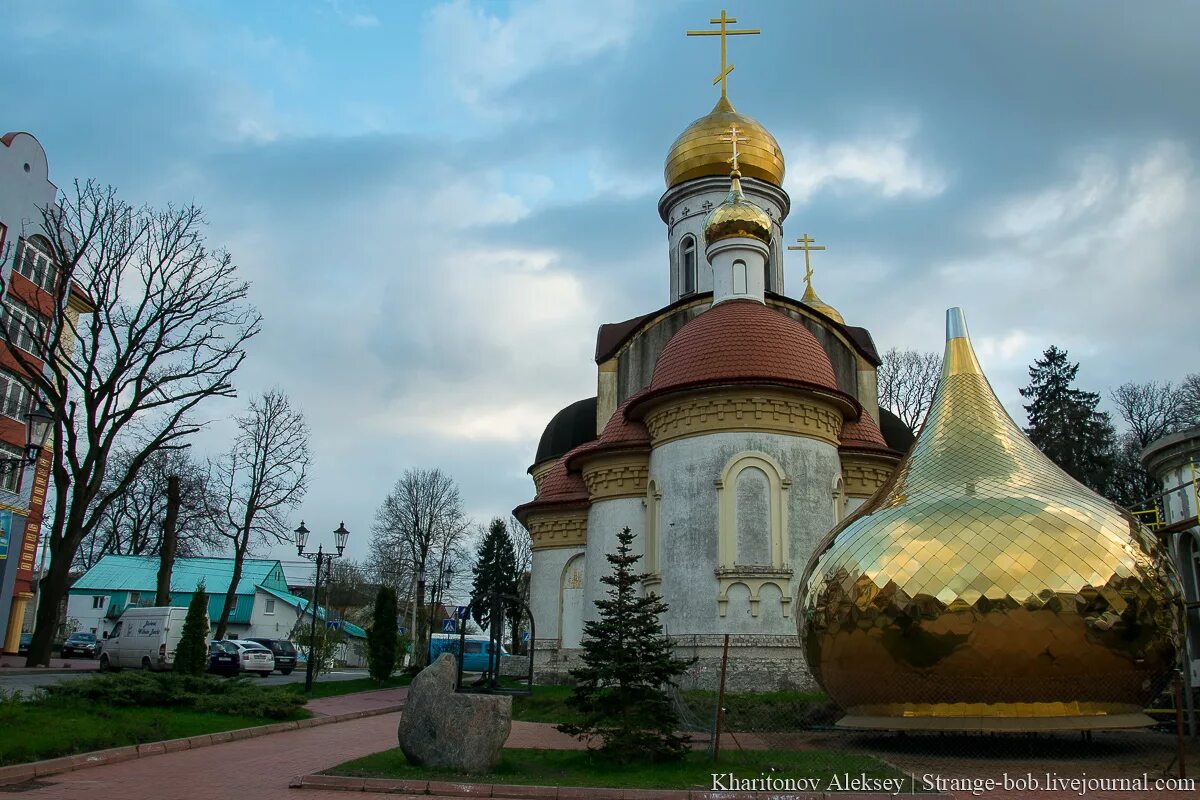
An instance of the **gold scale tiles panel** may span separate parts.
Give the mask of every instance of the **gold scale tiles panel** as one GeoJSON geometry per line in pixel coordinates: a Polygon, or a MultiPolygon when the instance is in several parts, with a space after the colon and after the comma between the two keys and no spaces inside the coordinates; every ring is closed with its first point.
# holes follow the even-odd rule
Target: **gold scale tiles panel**
{"type": "Polygon", "coordinates": [[[896,719],[926,718],[918,727],[937,729],[936,718],[982,719],[981,728],[1014,729],[1003,718],[1089,718],[1089,728],[1109,717],[1136,715],[1167,681],[1179,648],[1178,581],[1153,535],[1121,508],[1076,482],[1041,453],[1009,418],[979,367],[959,308],[947,315],[947,343],[941,384],[919,438],[888,484],[821,543],[803,579],[798,622],[811,669],[830,695],[855,719],[874,718],[874,727],[908,727],[896,719]]]}

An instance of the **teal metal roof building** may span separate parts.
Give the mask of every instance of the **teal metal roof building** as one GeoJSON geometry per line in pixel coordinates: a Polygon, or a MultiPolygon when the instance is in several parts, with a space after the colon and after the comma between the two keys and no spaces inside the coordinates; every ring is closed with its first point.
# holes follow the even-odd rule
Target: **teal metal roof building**
{"type": "MultiPolygon", "coordinates": [[[[158,556],[106,555],[74,583],[68,593],[68,617],[74,617],[80,628],[98,633],[110,627],[104,623],[116,620],[128,606],[152,605],[155,599],[159,561],[158,556]]],[[[309,601],[289,592],[280,560],[246,559],[236,585],[236,602],[228,620],[231,625],[248,627],[238,635],[268,636],[286,638],[298,617],[310,615],[309,601]],[[293,613],[287,616],[275,610],[281,604],[293,613]]],[[[187,606],[198,584],[202,582],[209,596],[208,613],[214,623],[220,616],[226,594],[233,579],[234,560],[230,558],[177,558],[172,571],[170,605],[187,606]]],[[[337,625],[350,637],[365,638],[366,633],[360,626],[340,620],[337,625]]],[[[317,619],[327,619],[326,609],[317,607],[317,619]]]]}

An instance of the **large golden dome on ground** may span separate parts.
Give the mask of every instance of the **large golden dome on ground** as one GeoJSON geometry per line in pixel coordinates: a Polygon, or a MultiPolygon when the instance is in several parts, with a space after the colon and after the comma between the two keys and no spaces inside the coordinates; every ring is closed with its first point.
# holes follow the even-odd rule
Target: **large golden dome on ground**
{"type": "Polygon", "coordinates": [[[949,730],[1042,730],[1129,727],[1151,723],[1140,711],[1164,685],[1175,665],[1179,644],[1178,581],[1158,541],[1127,512],[1073,480],[1047,458],[1018,429],[995,396],[974,355],[960,310],[950,309],[942,381],[918,439],[887,485],[819,545],[801,584],[799,626],[810,668],[832,699],[847,711],[843,727],[949,730]]]}
{"type": "Polygon", "coordinates": [[[730,126],[736,124],[740,135],[745,136],[747,141],[739,145],[739,164],[743,176],[762,180],[782,188],[785,170],[783,156],[776,140],[766,128],[752,118],[736,112],[724,95],[709,114],[696,120],[676,139],[667,156],[665,167],[665,178],[668,188],[693,179],[711,176],[727,176],[730,170],[729,157],[731,144],[727,140],[730,126]]]}

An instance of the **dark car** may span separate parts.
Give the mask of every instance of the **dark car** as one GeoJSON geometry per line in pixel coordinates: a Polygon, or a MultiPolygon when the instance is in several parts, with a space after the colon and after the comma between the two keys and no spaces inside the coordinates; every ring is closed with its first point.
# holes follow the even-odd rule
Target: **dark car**
{"type": "Polygon", "coordinates": [[[66,658],[76,655],[91,658],[99,657],[99,643],[96,636],[91,633],[77,632],[70,635],[63,643],[61,653],[62,657],[66,658]]]}
{"type": "Polygon", "coordinates": [[[18,648],[18,655],[28,655],[33,637],[33,633],[22,633],[20,637],[18,648]]]}
{"type": "Polygon", "coordinates": [[[287,640],[251,637],[246,640],[258,643],[270,649],[274,655],[275,668],[279,670],[283,675],[288,675],[295,669],[297,661],[297,652],[293,643],[287,640]]]}
{"type": "Polygon", "coordinates": [[[233,677],[237,677],[240,673],[240,652],[237,647],[225,641],[214,641],[210,643],[208,672],[233,677]]]}

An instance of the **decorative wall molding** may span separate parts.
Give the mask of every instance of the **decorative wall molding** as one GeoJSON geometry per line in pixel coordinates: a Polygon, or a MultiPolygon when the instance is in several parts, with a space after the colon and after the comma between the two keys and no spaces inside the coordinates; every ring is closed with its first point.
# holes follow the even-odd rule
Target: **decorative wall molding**
{"type": "Polygon", "coordinates": [[[675,439],[726,431],[761,431],[809,437],[837,445],[843,419],[841,411],[834,403],[815,396],[780,391],[745,389],[724,389],[698,394],[683,395],[671,398],[649,411],[645,419],[654,447],[675,439]]]}
{"type": "Polygon", "coordinates": [[[644,498],[646,494],[648,475],[648,453],[627,453],[599,454],[586,460],[582,467],[582,474],[592,500],[623,498],[644,498]]]}
{"type": "Polygon", "coordinates": [[[532,543],[531,547],[535,550],[543,549],[586,546],[587,512],[586,508],[568,510],[531,512],[527,521],[532,543]]]}
{"type": "Polygon", "coordinates": [[[728,592],[734,585],[741,584],[747,587],[750,593],[750,608],[752,618],[759,615],[762,588],[767,585],[774,585],[781,593],[780,601],[783,618],[790,618],[790,607],[792,599],[792,585],[793,571],[785,565],[781,568],[748,566],[741,566],[730,568],[718,568],[715,572],[719,583],[718,608],[721,618],[726,616],[728,605],[728,592]]]}
{"type": "Polygon", "coordinates": [[[895,460],[861,454],[841,454],[842,473],[844,482],[844,492],[847,497],[869,497],[890,478],[897,464],[895,460]]]}
{"type": "Polygon", "coordinates": [[[535,484],[536,492],[540,492],[543,480],[549,473],[556,463],[558,459],[552,458],[544,461],[531,467],[529,472],[535,484]]]}

